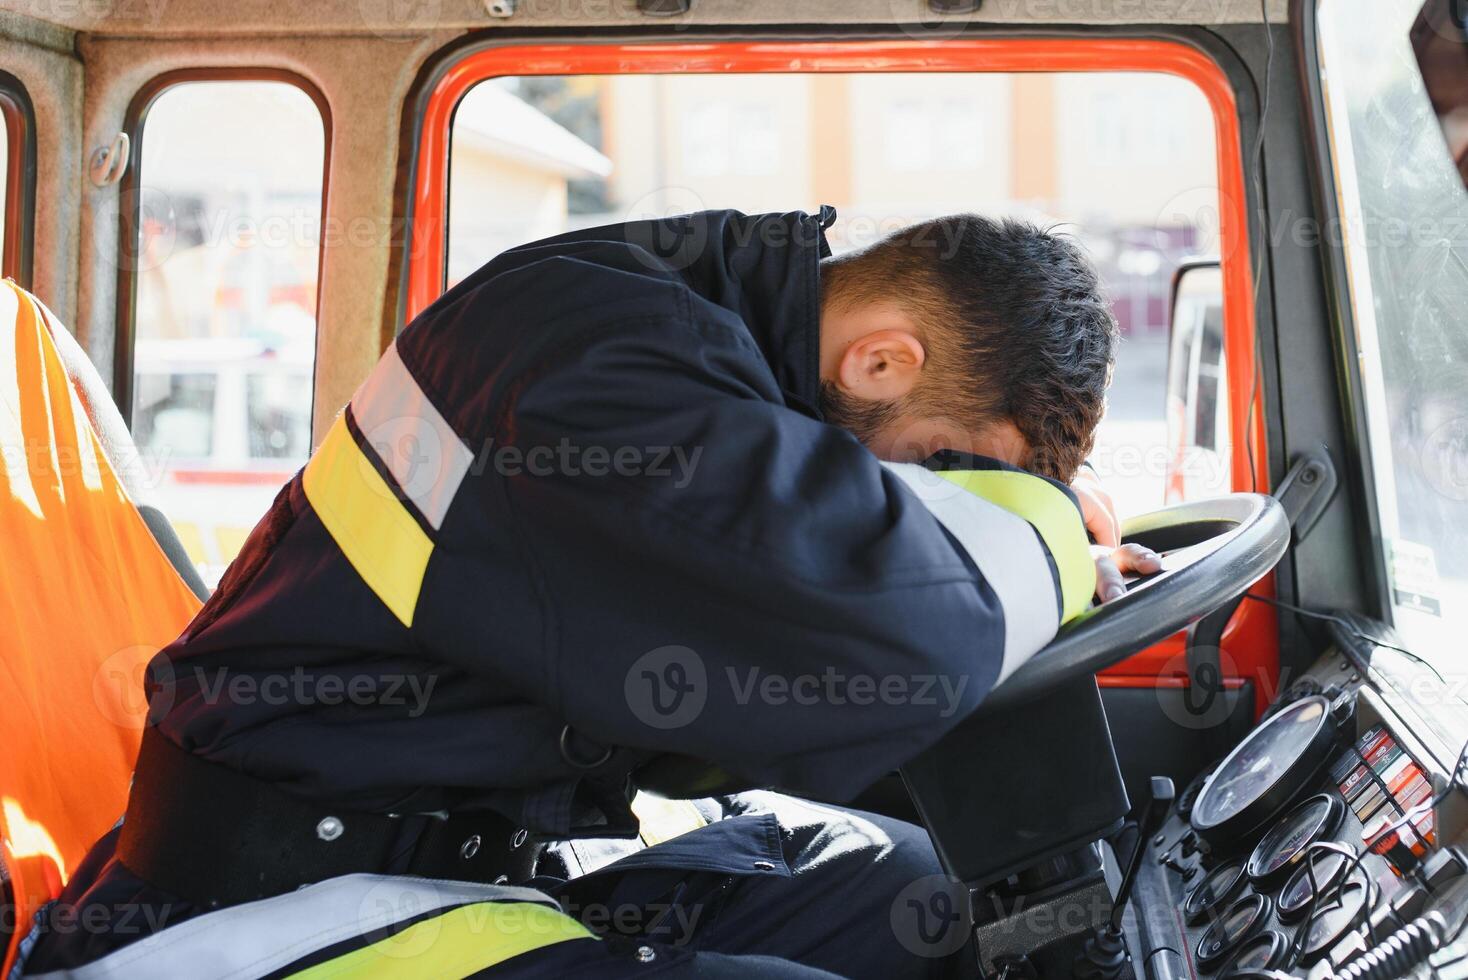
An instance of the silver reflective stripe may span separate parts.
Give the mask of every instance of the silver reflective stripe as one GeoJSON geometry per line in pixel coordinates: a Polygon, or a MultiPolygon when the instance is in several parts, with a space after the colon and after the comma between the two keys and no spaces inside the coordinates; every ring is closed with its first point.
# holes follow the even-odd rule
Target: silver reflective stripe
{"type": "Polygon", "coordinates": [[[550,897],[533,889],[456,882],[403,876],[352,874],[310,885],[288,894],[211,912],[165,928],[82,967],[26,977],[30,980],[126,980],[137,977],[186,977],[190,980],[249,980],[277,971],[316,951],[387,926],[441,909],[484,901],[527,902],[558,907],[550,897]]]}
{"type": "Polygon", "coordinates": [[[998,598],[1004,614],[1004,648],[999,680],[1003,680],[1053,638],[1060,622],[1055,586],[1046,552],[1036,531],[1027,521],[916,464],[884,463],[922,502],[963,547],[998,598]]]}
{"type": "Polygon", "coordinates": [[[363,437],[381,459],[406,497],[411,500],[433,528],[438,530],[474,458],[472,453],[434,406],[403,363],[394,342],[351,400],[352,414],[363,437]]]}

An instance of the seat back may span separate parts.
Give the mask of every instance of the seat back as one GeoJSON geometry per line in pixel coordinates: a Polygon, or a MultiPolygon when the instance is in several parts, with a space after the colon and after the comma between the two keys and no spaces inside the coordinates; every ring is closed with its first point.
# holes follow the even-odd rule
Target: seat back
{"type": "Polygon", "coordinates": [[[138,463],[119,418],[104,448],[87,410],[96,393],[85,404],[57,346],[79,349],[39,301],[8,281],[0,284],[0,849],[14,902],[0,925],[15,925],[0,977],[8,973],[16,944],[38,907],[55,895],[91,845],[116,822],[125,807],[128,784],[146,715],[141,680],[147,660],[182,631],[200,604],[129,494],[121,474],[138,463]],[[121,472],[107,453],[128,455],[121,472]]]}

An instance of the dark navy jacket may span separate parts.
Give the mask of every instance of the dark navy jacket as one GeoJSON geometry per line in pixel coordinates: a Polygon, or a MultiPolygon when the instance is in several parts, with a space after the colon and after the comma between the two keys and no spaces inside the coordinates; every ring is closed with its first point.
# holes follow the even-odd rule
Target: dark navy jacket
{"type": "Polygon", "coordinates": [[[924,504],[848,432],[822,422],[818,407],[819,260],[827,253],[821,216],[711,213],[576,232],[506,252],[450,291],[406,328],[305,468],[285,487],[200,615],[154,666],[152,703],[164,733],[188,749],[306,795],[393,813],[489,807],[546,836],[617,836],[636,830],[623,794],[628,770],[660,752],[703,758],[743,780],[828,799],[847,799],[933,742],[979,702],[997,678],[1006,625],[994,588],[924,504]]]}

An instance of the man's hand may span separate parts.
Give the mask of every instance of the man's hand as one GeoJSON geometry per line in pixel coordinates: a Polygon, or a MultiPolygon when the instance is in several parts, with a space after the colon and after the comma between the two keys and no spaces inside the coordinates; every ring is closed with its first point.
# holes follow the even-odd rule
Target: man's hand
{"type": "Polygon", "coordinates": [[[1128,573],[1145,575],[1161,571],[1161,558],[1151,550],[1136,544],[1120,545],[1120,524],[1112,499],[1102,486],[1099,478],[1089,467],[1083,467],[1071,485],[1079,500],[1086,528],[1097,543],[1091,548],[1097,571],[1096,597],[1102,602],[1110,601],[1125,594],[1124,575],[1128,573]]]}
{"type": "Polygon", "coordinates": [[[1143,575],[1151,574],[1162,571],[1161,557],[1141,544],[1127,544],[1114,548],[1098,545],[1092,547],[1092,555],[1096,565],[1097,579],[1096,597],[1103,603],[1125,595],[1126,590],[1123,576],[1127,573],[1143,575]]]}
{"type": "Polygon", "coordinates": [[[1071,485],[1079,501],[1085,525],[1097,544],[1114,550],[1119,544],[1119,522],[1112,499],[1102,486],[1099,478],[1089,467],[1082,467],[1071,485]]]}

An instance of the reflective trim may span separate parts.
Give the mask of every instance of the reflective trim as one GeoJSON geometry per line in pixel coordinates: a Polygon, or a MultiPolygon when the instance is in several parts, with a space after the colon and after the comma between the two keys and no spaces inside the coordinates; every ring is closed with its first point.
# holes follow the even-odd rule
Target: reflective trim
{"type": "Polygon", "coordinates": [[[1031,524],[993,503],[960,489],[937,473],[916,464],[883,463],[886,468],[905,483],[965,550],[997,597],[1004,614],[1004,641],[1003,660],[998,680],[1002,681],[1053,638],[1058,628],[1058,599],[1046,551],[1031,524]]]}
{"type": "Polygon", "coordinates": [[[435,530],[441,527],[446,514],[474,459],[471,452],[428,398],[401,359],[394,342],[350,401],[353,417],[367,445],[371,447],[403,492],[435,530]]]}
{"type": "Polygon", "coordinates": [[[638,791],[629,805],[639,824],[639,836],[643,844],[651,847],[705,826],[709,823],[691,800],[669,799],[638,791]]]}
{"type": "Polygon", "coordinates": [[[1059,487],[1040,477],[1021,472],[997,470],[945,471],[937,475],[1018,515],[1030,523],[1042,537],[1057,567],[1062,591],[1062,622],[1069,621],[1088,607],[1096,588],[1095,566],[1081,513],[1078,507],[1059,487]]]}
{"type": "Polygon", "coordinates": [[[294,980],[452,980],[469,977],[518,955],[566,941],[595,939],[588,929],[559,910],[536,904],[490,902],[461,906],[438,916],[424,919],[383,940],[288,975],[294,980]]]}
{"type": "MultiPolygon", "coordinates": [[[[439,909],[485,902],[532,903],[560,915],[552,899],[543,893],[525,888],[484,885],[401,876],[352,874],[314,884],[288,894],[207,913],[166,928],[81,967],[42,974],[27,980],[129,980],[136,977],[186,977],[190,980],[246,980],[276,972],[320,950],[439,909]]],[[[557,933],[535,933],[539,938],[557,933]]]]}
{"type": "Polygon", "coordinates": [[[338,417],[303,472],[303,488],[309,502],[353,568],[405,626],[411,626],[424,574],[434,544],[355,440],[344,415],[338,417]]]}

